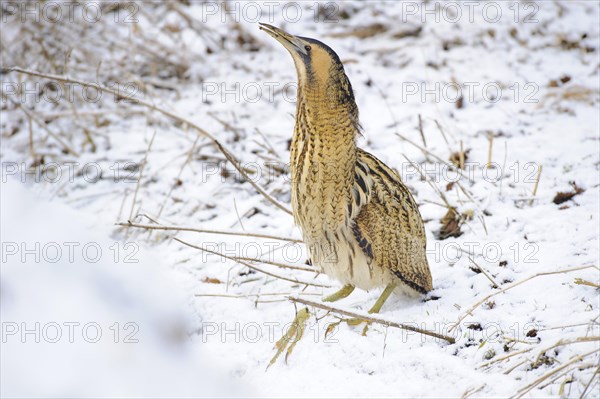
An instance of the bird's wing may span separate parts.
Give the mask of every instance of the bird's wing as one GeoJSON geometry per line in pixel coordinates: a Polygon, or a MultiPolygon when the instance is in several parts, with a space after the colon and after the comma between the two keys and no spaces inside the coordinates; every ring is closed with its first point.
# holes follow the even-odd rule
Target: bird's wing
{"type": "Polygon", "coordinates": [[[360,247],[369,258],[381,267],[389,269],[403,282],[420,293],[432,290],[432,280],[425,252],[426,238],[423,222],[416,203],[410,192],[395,172],[374,156],[365,151],[359,149],[358,153],[351,211],[353,222],[352,230],[360,247]]]}

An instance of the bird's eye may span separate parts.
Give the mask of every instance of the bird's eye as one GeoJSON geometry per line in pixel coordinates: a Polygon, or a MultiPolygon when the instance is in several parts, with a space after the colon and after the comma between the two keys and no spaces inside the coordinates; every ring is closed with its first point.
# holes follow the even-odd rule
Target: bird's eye
{"type": "Polygon", "coordinates": [[[311,46],[309,45],[307,45],[304,47],[307,52],[311,50],[311,46]]]}

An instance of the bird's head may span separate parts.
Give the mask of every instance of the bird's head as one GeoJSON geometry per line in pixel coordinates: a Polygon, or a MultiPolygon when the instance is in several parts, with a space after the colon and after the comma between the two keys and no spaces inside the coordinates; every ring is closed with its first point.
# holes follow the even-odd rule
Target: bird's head
{"type": "Polygon", "coordinates": [[[278,28],[268,24],[260,23],[260,29],[266,32],[285,47],[291,55],[295,64],[298,76],[299,96],[301,95],[300,91],[319,92],[326,95],[331,99],[335,99],[335,102],[355,107],[353,91],[350,82],[345,73],[344,68],[338,56],[330,47],[319,41],[314,39],[292,35],[278,28]]]}

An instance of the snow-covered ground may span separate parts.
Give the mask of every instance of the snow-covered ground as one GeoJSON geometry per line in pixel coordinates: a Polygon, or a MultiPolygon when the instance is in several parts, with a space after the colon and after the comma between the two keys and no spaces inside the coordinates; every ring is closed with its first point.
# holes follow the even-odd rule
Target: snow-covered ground
{"type": "Polygon", "coordinates": [[[244,3],[87,3],[55,20],[52,6],[37,3],[38,19],[18,4],[2,4],[2,68],[18,67],[30,71],[2,73],[1,298],[1,396],[311,396],[462,397],[600,397],[599,235],[600,191],[600,6],[596,1],[544,2],[408,2],[244,3]],[[286,362],[283,355],[267,370],[276,344],[300,308],[289,297],[317,302],[340,284],[312,271],[291,216],[264,199],[203,132],[208,132],[234,155],[255,183],[289,209],[288,148],[294,121],[295,72],[291,58],[280,45],[258,30],[257,21],[271,23],[297,35],[317,38],[336,50],[353,85],[364,132],[358,144],[398,170],[414,194],[426,223],[428,255],[435,286],[428,300],[392,296],[382,310],[381,318],[454,337],[455,343],[375,323],[366,331],[339,321],[338,309],[362,313],[375,301],[380,291],[355,292],[328,311],[312,308],[304,336],[286,362]],[[102,85],[145,102],[128,104],[113,93],[96,91],[71,81],[60,86],[55,78],[31,75],[34,71],[102,85]],[[449,205],[457,211],[460,234],[444,237],[441,231],[449,205]],[[209,232],[144,229],[148,225],[188,227],[209,232]],[[461,178],[450,160],[462,151],[465,158],[461,178]],[[100,11],[101,17],[91,22],[81,11],[100,11]],[[174,114],[175,118],[150,109],[144,103],[174,114]]]}

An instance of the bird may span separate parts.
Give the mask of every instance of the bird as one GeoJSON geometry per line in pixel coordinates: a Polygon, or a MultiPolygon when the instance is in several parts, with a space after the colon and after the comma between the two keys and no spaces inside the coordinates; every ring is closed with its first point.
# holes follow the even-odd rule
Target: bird
{"type": "Polygon", "coordinates": [[[356,288],[364,290],[385,288],[368,313],[378,313],[392,292],[414,296],[427,293],[433,289],[431,273],[426,255],[426,234],[423,221],[416,202],[410,191],[395,171],[373,155],[357,146],[357,138],[362,135],[358,109],[351,84],[340,58],[329,46],[315,39],[293,35],[267,23],[260,23],[259,27],[282,45],[291,54],[295,67],[298,81],[294,132],[290,148],[291,200],[295,224],[299,226],[313,265],[325,274],[343,284],[342,289],[322,299],[330,303],[349,296],[356,288]]]}

